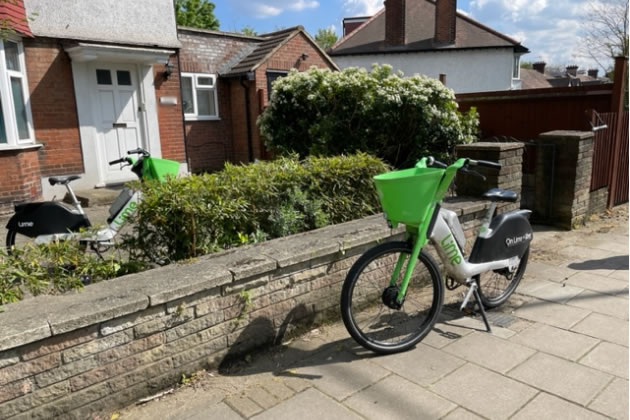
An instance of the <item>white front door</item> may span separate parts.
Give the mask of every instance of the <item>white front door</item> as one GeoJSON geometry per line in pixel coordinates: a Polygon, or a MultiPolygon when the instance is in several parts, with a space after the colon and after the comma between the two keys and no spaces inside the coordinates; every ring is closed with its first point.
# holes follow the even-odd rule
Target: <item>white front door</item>
{"type": "Polygon", "coordinates": [[[135,178],[128,167],[122,169],[120,164],[111,166],[107,163],[127,155],[127,151],[141,147],[146,149],[143,137],[141,110],[139,100],[137,70],[136,65],[122,64],[93,63],[90,67],[91,83],[95,92],[92,101],[96,134],[96,148],[101,181],[106,184],[125,182],[135,178]]]}

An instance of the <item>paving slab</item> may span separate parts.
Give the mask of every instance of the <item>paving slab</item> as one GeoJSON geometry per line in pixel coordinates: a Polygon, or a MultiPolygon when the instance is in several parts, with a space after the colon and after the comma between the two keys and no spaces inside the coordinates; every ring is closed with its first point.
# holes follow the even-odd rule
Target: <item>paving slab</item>
{"type": "Polygon", "coordinates": [[[295,369],[300,376],[310,382],[321,391],[340,401],[360,390],[376,382],[390,374],[389,371],[364,359],[359,359],[355,356],[345,351],[331,351],[316,356],[310,359],[308,365],[295,369]]]}
{"type": "Polygon", "coordinates": [[[613,377],[608,374],[553,356],[542,353],[537,353],[531,358],[510,372],[508,376],[535,387],[582,405],[588,404],[608,383],[613,377]]]}
{"type": "Polygon", "coordinates": [[[627,274],[625,280],[617,280],[608,276],[601,276],[585,272],[581,272],[573,276],[566,281],[566,284],[589,290],[624,298],[628,298],[628,283],[627,274]]]}
{"type": "Polygon", "coordinates": [[[573,307],[545,301],[541,300],[534,300],[523,305],[515,311],[515,315],[529,320],[542,323],[564,329],[568,329],[582,320],[591,312],[582,308],[573,307]]]}
{"type": "Polygon", "coordinates": [[[521,345],[517,343],[498,338],[486,333],[476,333],[467,336],[444,348],[445,351],[456,356],[500,373],[505,373],[526,360],[534,354],[535,350],[521,345]],[[492,348],[492,352],[487,350],[492,348]]]}
{"type": "Polygon", "coordinates": [[[241,395],[233,395],[226,398],[225,401],[229,407],[239,413],[242,416],[246,418],[262,412],[263,408],[250,399],[245,396],[241,395]]]}
{"type": "Polygon", "coordinates": [[[628,371],[629,367],[628,360],[628,348],[623,346],[605,342],[603,342],[596,347],[581,359],[579,363],[623,378],[628,379],[628,371]]]}
{"type": "Polygon", "coordinates": [[[421,343],[415,349],[405,352],[371,359],[373,363],[389,370],[419,385],[425,386],[433,383],[463,365],[465,361],[441,351],[432,348],[421,343]]]}
{"type": "Polygon", "coordinates": [[[443,319],[443,322],[437,322],[430,333],[422,340],[422,343],[439,349],[449,344],[450,344],[464,336],[473,333],[472,329],[463,327],[450,323],[448,319],[443,319]]]}
{"type": "Polygon", "coordinates": [[[483,418],[463,408],[459,407],[447,415],[441,420],[483,420],[483,418]]]}
{"type": "MultiPolygon", "coordinates": [[[[481,319],[482,318],[473,318],[469,316],[462,316],[459,318],[448,321],[448,325],[455,326],[468,329],[472,332],[483,332],[487,334],[485,325],[481,319]]],[[[492,325],[491,328],[492,330],[490,334],[497,337],[504,338],[508,338],[515,334],[515,331],[510,329],[496,326],[492,325]]],[[[488,316],[493,313],[494,312],[488,311],[488,316]]]]}
{"type": "Polygon", "coordinates": [[[392,375],[354,395],[345,401],[346,405],[368,419],[374,420],[423,419],[437,419],[456,408],[456,405],[435,394],[430,392],[419,386],[396,375],[392,375]]]}
{"type": "Polygon", "coordinates": [[[538,279],[558,282],[562,282],[576,274],[576,271],[565,267],[561,267],[536,261],[528,262],[526,271],[524,277],[525,280],[530,279],[538,279]]]}
{"type": "Polygon", "coordinates": [[[359,416],[316,389],[310,388],[305,391],[281,403],[259,415],[252,418],[255,420],[319,420],[325,419],[346,420],[360,420],[359,416]]]}
{"type": "Polygon", "coordinates": [[[619,280],[626,281],[626,285],[629,279],[629,271],[627,270],[615,270],[607,277],[613,278],[619,280]]]}
{"type": "Polygon", "coordinates": [[[628,401],[629,389],[628,382],[629,381],[617,378],[601,393],[594,400],[588,407],[593,410],[597,411],[616,419],[628,420],[629,416],[629,406],[628,401]]]}
{"type": "Polygon", "coordinates": [[[242,417],[224,403],[219,403],[219,404],[212,406],[201,408],[195,413],[189,417],[179,417],[180,419],[189,420],[205,420],[210,419],[233,420],[242,420],[242,417]]]}
{"type": "Polygon", "coordinates": [[[554,327],[542,324],[535,324],[512,337],[510,340],[532,348],[541,351],[570,360],[576,361],[599,343],[598,339],[575,333],[554,327]]]}
{"type": "Polygon", "coordinates": [[[567,305],[586,309],[591,311],[609,315],[624,320],[628,320],[628,300],[608,295],[604,295],[600,293],[591,291],[585,291],[567,302],[567,305]]]}
{"type": "Polygon", "coordinates": [[[589,410],[543,392],[539,394],[513,417],[512,420],[529,420],[552,419],[569,419],[592,420],[604,420],[606,417],[589,410]]]}
{"type": "Polygon", "coordinates": [[[570,329],[572,331],[624,346],[628,347],[629,337],[629,333],[628,322],[620,319],[597,313],[592,313],[570,329]]]}
{"type": "Polygon", "coordinates": [[[518,288],[518,293],[535,297],[540,299],[557,303],[565,303],[584,291],[584,289],[579,287],[569,286],[565,283],[561,283],[544,280],[539,280],[518,288]]]}
{"type": "Polygon", "coordinates": [[[483,368],[468,363],[434,385],[430,389],[469,410],[475,413],[491,419],[506,419],[531,399],[538,391],[528,386],[483,368]]]}

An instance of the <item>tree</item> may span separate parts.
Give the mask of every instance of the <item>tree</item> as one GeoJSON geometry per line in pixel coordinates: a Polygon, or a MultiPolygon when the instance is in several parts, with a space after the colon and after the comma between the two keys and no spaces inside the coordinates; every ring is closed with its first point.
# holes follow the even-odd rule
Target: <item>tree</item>
{"type": "Polygon", "coordinates": [[[610,0],[603,2],[595,0],[591,0],[587,5],[586,12],[583,18],[582,26],[584,34],[583,41],[583,48],[586,55],[596,61],[600,67],[606,69],[610,68],[610,59],[620,55],[628,56],[628,16],[629,6],[627,0],[610,0]]]}
{"type": "Polygon", "coordinates": [[[314,38],[315,40],[322,49],[326,51],[330,48],[336,43],[338,38],[336,34],[332,28],[328,28],[324,29],[320,28],[314,38]]]}
{"type": "Polygon", "coordinates": [[[176,0],[175,4],[176,18],[177,24],[183,26],[215,30],[219,29],[219,22],[213,13],[215,6],[213,3],[207,0],[176,0]]]}
{"type": "Polygon", "coordinates": [[[244,26],[240,31],[241,33],[245,35],[254,36],[258,35],[257,31],[254,30],[254,28],[248,25],[246,26],[244,26]]]}
{"type": "Polygon", "coordinates": [[[520,61],[520,68],[525,69],[532,69],[533,67],[533,63],[528,61],[520,61]]]}

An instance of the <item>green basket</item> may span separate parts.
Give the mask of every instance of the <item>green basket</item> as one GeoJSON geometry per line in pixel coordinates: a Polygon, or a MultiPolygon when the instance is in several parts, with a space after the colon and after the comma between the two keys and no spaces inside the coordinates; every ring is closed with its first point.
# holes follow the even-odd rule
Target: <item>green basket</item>
{"type": "Polygon", "coordinates": [[[179,162],[164,159],[149,157],[144,159],[143,168],[143,177],[146,179],[155,179],[164,182],[167,176],[177,177],[179,170],[179,162]]]}
{"type": "Polygon", "coordinates": [[[378,175],[374,177],[376,188],[384,211],[388,220],[395,226],[400,223],[416,227],[424,221],[433,201],[439,185],[445,171],[437,168],[413,168],[404,170],[390,172],[378,175]]]}

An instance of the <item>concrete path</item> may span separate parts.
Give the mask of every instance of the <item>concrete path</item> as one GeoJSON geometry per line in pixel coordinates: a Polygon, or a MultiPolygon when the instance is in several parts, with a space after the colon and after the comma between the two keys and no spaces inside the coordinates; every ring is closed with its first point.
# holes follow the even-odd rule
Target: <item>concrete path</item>
{"type": "Polygon", "coordinates": [[[221,372],[202,372],[168,395],[145,404],[130,407],[120,412],[121,418],[139,420],[170,419],[271,419],[275,420],[372,419],[585,419],[628,419],[628,222],[626,206],[578,231],[564,232],[551,229],[537,229],[526,276],[515,294],[506,305],[490,313],[494,333],[484,333],[481,321],[447,308],[432,332],[414,350],[391,356],[377,356],[357,346],[349,337],[341,323],[321,327],[295,340],[253,356],[221,372]]]}

